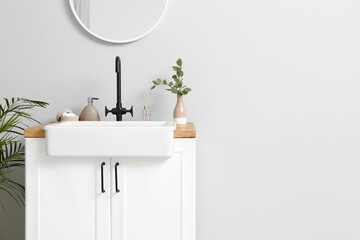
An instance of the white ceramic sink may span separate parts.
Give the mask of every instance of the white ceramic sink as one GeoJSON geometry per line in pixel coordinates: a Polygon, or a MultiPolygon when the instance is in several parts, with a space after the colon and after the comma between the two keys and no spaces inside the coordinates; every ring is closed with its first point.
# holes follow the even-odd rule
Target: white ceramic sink
{"type": "Polygon", "coordinates": [[[119,122],[111,121],[87,122],[65,122],[52,124],[45,126],[46,136],[47,154],[51,156],[134,156],[171,156],[173,153],[173,132],[176,127],[175,122],[169,121],[153,121],[147,122],[127,121],[119,122]]]}

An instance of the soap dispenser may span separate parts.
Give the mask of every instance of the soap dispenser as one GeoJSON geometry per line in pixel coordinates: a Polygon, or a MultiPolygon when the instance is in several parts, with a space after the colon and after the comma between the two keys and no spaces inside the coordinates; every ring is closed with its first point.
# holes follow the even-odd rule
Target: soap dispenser
{"type": "Polygon", "coordinates": [[[81,121],[100,121],[100,117],[98,112],[94,105],[93,104],[93,100],[99,100],[99,98],[88,97],[88,104],[81,112],[79,119],[81,121]]]}

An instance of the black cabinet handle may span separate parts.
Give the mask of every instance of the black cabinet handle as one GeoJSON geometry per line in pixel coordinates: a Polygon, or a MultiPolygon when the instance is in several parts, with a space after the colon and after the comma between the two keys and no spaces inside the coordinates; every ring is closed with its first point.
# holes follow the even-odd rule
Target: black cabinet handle
{"type": "Polygon", "coordinates": [[[105,193],[104,184],[104,179],[103,168],[105,164],[105,162],[102,162],[101,167],[101,187],[102,193],[105,193]]]}
{"type": "Polygon", "coordinates": [[[121,191],[118,189],[118,179],[117,168],[119,165],[118,161],[115,165],[115,185],[116,191],[117,193],[121,191]]]}

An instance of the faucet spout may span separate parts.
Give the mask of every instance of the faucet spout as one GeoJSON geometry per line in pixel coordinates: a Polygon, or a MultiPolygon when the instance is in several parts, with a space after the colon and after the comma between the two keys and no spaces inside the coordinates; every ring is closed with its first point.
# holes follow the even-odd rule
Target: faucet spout
{"type": "Polygon", "coordinates": [[[110,110],[105,106],[105,117],[109,113],[116,115],[116,120],[118,121],[122,121],[122,115],[129,113],[133,116],[133,108],[132,106],[130,110],[126,110],[128,109],[122,107],[121,98],[121,61],[119,56],[117,56],[115,60],[115,70],[117,77],[117,98],[116,107],[110,110]]]}
{"type": "Polygon", "coordinates": [[[117,107],[121,108],[122,107],[121,104],[121,61],[119,56],[117,56],[115,60],[115,71],[117,74],[117,107]]]}
{"type": "Polygon", "coordinates": [[[115,62],[115,72],[120,73],[121,73],[121,60],[119,56],[117,56],[115,62]]]}

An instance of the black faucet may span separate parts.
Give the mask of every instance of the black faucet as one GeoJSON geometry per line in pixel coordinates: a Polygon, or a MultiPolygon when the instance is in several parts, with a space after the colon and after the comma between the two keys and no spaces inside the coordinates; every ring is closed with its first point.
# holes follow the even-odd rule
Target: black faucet
{"type": "Polygon", "coordinates": [[[115,60],[115,71],[117,74],[117,99],[116,108],[114,108],[110,110],[109,111],[105,105],[105,118],[110,111],[112,114],[116,115],[116,121],[122,121],[122,115],[126,114],[127,112],[131,113],[131,116],[133,116],[133,107],[132,105],[130,110],[126,110],[128,109],[122,107],[121,98],[121,61],[119,56],[117,56],[115,60]]]}

